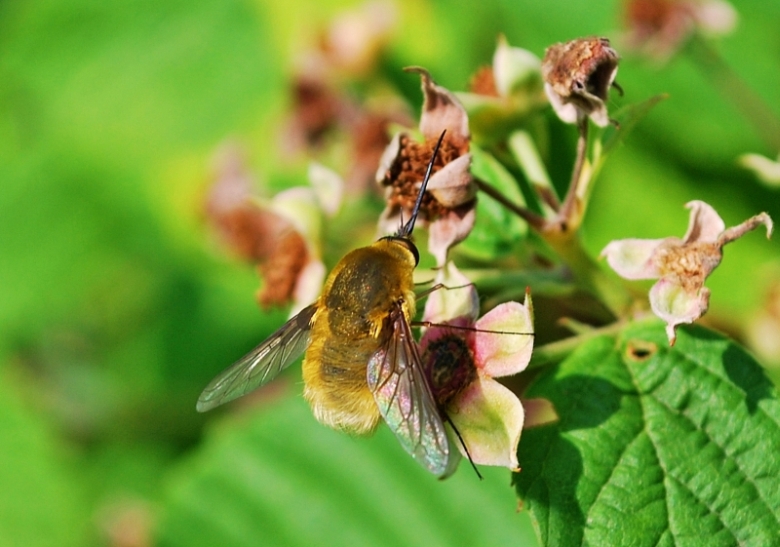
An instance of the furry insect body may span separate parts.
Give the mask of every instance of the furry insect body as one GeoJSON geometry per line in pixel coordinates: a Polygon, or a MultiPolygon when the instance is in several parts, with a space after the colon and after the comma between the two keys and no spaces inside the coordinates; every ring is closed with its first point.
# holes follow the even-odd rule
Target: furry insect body
{"type": "Polygon", "coordinates": [[[413,272],[415,260],[410,241],[392,238],[383,238],[369,246],[352,251],[339,262],[327,280],[322,294],[318,300],[312,326],[312,341],[303,363],[304,396],[310,404],[316,418],[325,425],[356,434],[370,433],[376,428],[381,416],[373,395],[367,386],[366,366],[372,355],[377,352],[391,333],[387,320],[393,307],[399,304],[408,322],[415,313],[415,297],[413,290],[413,272]]]}
{"type": "Polygon", "coordinates": [[[203,391],[197,403],[197,410],[205,411],[242,396],[270,381],[305,352],[303,364],[304,394],[318,420],[327,426],[357,434],[372,433],[382,417],[408,453],[431,472],[440,476],[446,472],[450,454],[449,443],[440,412],[424,374],[416,342],[412,336],[410,322],[415,312],[415,295],[413,291],[413,272],[420,255],[410,238],[443,133],[434,151],[409,221],[401,225],[396,235],[382,238],[371,245],[351,251],[336,266],[327,279],[321,295],[315,303],[305,308],[254,349],[212,380],[203,391]]]}

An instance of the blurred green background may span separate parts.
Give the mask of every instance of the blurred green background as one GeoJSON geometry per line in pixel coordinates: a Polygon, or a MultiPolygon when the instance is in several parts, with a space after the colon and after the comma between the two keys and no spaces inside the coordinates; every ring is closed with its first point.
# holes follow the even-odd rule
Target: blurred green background
{"type": "MultiPolygon", "coordinates": [[[[302,401],[298,367],[253,402],[198,416],[194,407],[200,390],[213,376],[278,326],[286,313],[261,314],[254,302],[256,273],[217,247],[201,212],[215,148],[228,137],[240,140],[257,175],[277,185],[304,184],[305,165],[279,165],[279,130],[288,107],[292,59],[334,15],[355,2],[274,2],[270,0],[174,0],[102,2],[91,0],[6,0],[0,4],[0,533],[1,546],[162,545],[534,545],[529,516],[517,510],[508,471],[487,469],[481,483],[465,465],[452,480],[440,484],[404,454],[386,429],[368,441],[341,435],[317,424],[302,401]]],[[[594,255],[612,238],[682,236],[688,223],[683,204],[692,199],[708,200],[731,226],[762,210],[780,220],[780,192],[760,186],[734,159],[745,152],[776,156],[689,57],[678,57],[663,66],[626,54],[617,77],[626,93],[615,105],[637,102],[663,92],[669,93],[610,159],[597,186],[584,235],[594,255]]],[[[618,37],[622,28],[619,2],[496,0],[477,4],[460,0],[398,3],[394,35],[385,54],[384,70],[398,74],[404,65],[423,65],[445,87],[462,90],[477,67],[490,63],[498,33],[541,56],[548,44],[590,34],[618,37]]],[[[726,260],[708,283],[713,292],[709,323],[749,342],[751,322],[765,310],[769,292],[780,278],[780,242],[755,233],[726,248],[726,260]]],[[[780,2],[744,0],[734,3],[740,17],[736,32],[718,42],[717,48],[745,82],[778,112],[780,64],[780,2]]],[[[550,117],[553,140],[562,144],[549,170],[565,181],[575,135],[550,117]]],[[[416,94],[416,77],[394,76],[416,94]]]]}

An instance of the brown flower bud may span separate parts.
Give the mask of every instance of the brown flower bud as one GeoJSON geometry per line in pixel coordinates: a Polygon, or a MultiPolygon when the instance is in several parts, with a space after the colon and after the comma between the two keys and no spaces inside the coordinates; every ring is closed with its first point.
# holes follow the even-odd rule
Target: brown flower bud
{"type": "Polygon", "coordinates": [[[581,118],[588,117],[596,124],[604,128],[609,122],[605,102],[617,72],[619,56],[606,38],[590,37],[552,45],[546,51],[542,66],[542,72],[545,83],[545,90],[552,105],[558,116],[566,123],[578,123],[581,118]]]}

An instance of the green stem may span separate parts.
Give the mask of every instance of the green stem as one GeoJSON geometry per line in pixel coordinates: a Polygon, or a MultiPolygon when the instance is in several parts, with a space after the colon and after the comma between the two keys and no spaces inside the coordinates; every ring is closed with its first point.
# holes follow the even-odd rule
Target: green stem
{"type": "Polygon", "coordinates": [[[588,133],[589,121],[587,116],[580,116],[577,125],[579,135],[577,145],[576,157],[571,179],[565,200],[559,212],[559,218],[561,221],[571,225],[572,216],[577,215],[580,219],[582,215],[577,211],[585,205],[577,200],[580,195],[580,186],[582,183],[582,172],[586,161],[588,138],[588,133]]]}
{"type": "Polygon", "coordinates": [[[631,295],[624,286],[606,272],[584,249],[580,239],[576,233],[565,231],[556,230],[546,232],[541,234],[545,241],[554,249],[564,262],[572,271],[578,283],[585,289],[603,302],[615,317],[624,317],[630,309],[632,300],[631,295]]]}
{"type": "Polygon", "coordinates": [[[603,327],[591,329],[587,332],[574,336],[570,337],[535,348],[527,370],[537,369],[560,362],[574,351],[582,344],[587,341],[600,336],[611,335],[617,334],[627,324],[623,321],[619,321],[603,327]]]}
{"type": "Polygon", "coordinates": [[[560,208],[560,203],[556,191],[551,182],[549,176],[535,144],[528,131],[519,130],[512,133],[507,142],[509,149],[520,167],[529,183],[541,200],[550,210],[545,212],[552,214],[560,208]]]}
{"type": "Polygon", "coordinates": [[[499,191],[488,183],[475,177],[473,178],[479,190],[483,192],[522,218],[532,227],[539,230],[544,226],[545,222],[544,218],[528,209],[514,203],[505,196],[499,191]]]}

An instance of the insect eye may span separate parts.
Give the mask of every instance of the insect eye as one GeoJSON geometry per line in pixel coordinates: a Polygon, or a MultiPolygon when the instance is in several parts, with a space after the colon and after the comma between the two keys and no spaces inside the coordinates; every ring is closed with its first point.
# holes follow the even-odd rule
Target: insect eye
{"type": "Polygon", "coordinates": [[[405,237],[393,236],[387,236],[381,239],[386,239],[398,244],[406,248],[413,255],[415,262],[416,267],[419,263],[419,253],[416,247],[413,242],[409,239],[405,237]]]}

